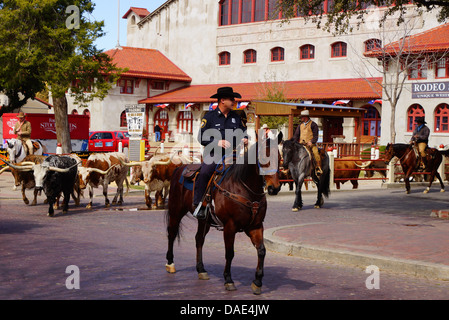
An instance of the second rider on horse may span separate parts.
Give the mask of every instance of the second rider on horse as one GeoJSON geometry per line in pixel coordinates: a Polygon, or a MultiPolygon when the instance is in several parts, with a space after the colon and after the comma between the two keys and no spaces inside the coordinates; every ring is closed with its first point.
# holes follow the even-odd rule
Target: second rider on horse
{"type": "Polygon", "coordinates": [[[430,133],[430,129],[426,126],[426,122],[424,117],[417,117],[415,120],[416,126],[413,132],[412,137],[410,143],[415,144],[418,150],[419,156],[420,168],[425,171],[426,165],[426,150],[428,143],[430,133]]]}
{"type": "Polygon", "coordinates": [[[25,119],[25,115],[22,111],[18,114],[17,118],[20,120],[15,124],[14,129],[14,134],[16,134],[18,139],[25,145],[28,150],[28,154],[32,155],[34,154],[32,140],[30,139],[31,135],[31,123],[25,119]]]}

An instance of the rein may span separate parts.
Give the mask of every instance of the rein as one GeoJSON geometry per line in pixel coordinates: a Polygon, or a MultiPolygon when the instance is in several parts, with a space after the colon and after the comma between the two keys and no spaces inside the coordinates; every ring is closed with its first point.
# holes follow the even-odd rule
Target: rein
{"type": "MultiPolygon", "coordinates": [[[[223,188],[214,180],[214,184],[218,191],[228,198],[251,209],[252,217],[251,224],[255,218],[255,217],[259,210],[260,206],[260,202],[258,201],[252,201],[240,195],[232,193],[228,191],[223,188]]],[[[245,188],[246,188],[255,194],[252,190],[251,190],[244,184],[245,188]]],[[[256,195],[262,196],[266,194],[264,193],[261,193],[256,195]]]]}

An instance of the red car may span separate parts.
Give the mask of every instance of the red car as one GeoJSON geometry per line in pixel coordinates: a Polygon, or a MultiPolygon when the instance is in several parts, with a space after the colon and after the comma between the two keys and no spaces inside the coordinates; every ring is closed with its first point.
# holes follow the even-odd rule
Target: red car
{"type": "MultiPolygon", "coordinates": [[[[122,141],[122,148],[129,148],[129,136],[127,131],[96,131],[91,133],[89,137],[88,150],[92,152],[111,152],[118,151],[119,147],[119,142],[122,141]]],[[[145,138],[145,144],[146,152],[148,152],[150,148],[149,142],[145,138]]]]}

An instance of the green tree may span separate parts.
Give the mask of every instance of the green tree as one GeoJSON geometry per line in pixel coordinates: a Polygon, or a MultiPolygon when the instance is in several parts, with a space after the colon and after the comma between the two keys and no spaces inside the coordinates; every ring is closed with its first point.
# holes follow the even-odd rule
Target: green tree
{"type": "Polygon", "coordinates": [[[64,153],[71,152],[70,134],[68,125],[66,92],[70,91],[78,103],[83,104],[95,98],[104,98],[121,71],[113,65],[111,58],[97,49],[93,41],[104,35],[103,28],[105,23],[87,19],[94,9],[94,4],[89,0],[0,0],[0,43],[0,90],[9,96],[10,104],[2,113],[23,106],[29,98],[33,98],[41,91],[45,90],[47,85],[52,94],[55,116],[57,139],[62,145],[64,153]]]}
{"type": "MultiPolygon", "coordinates": [[[[319,27],[329,31],[333,31],[336,33],[342,33],[351,32],[354,27],[358,27],[363,22],[369,10],[363,10],[369,7],[375,5],[379,7],[387,7],[380,22],[380,26],[390,15],[398,14],[397,24],[403,23],[410,1],[408,0],[361,0],[357,1],[337,0],[329,1],[330,5],[326,6],[327,2],[320,0],[276,0],[277,6],[277,12],[282,11],[283,15],[287,20],[296,16],[301,16],[308,20],[312,20],[319,27]],[[355,16],[357,23],[352,20],[355,16]]],[[[438,17],[439,22],[444,22],[449,16],[449,0],[416,0],[412,2],[417,6],[417,11],[428,10],[439,10],[438,17]]]]}

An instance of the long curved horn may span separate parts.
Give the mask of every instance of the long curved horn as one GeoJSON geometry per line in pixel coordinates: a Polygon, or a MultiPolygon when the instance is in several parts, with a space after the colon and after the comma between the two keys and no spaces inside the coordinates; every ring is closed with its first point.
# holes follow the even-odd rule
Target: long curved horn
{"type": "Polygon", "coordinates": [[[97,168],[86,168],[91,171],[97,172],[104,175],[108,174],[109,171],[113,168],[119,165],[116,165],[118,164],[114,165],[109,168],[105,171],[97,168]]]}
{"type": "Polygon", "coordinates": [[[166,161],[160,161],[158,160],[159,161],[154,161],[153,164],[156,165],[167,165],[171,163],[171,158],[166,161]]]}
{"type": "Polygon", "coordinates": [[[118,158],[122,165],[124,165],[130,167],[140,165],[142,165],[143,162],[130,162],[128,163],[124,162],[120,157],[118,158]]]}
{"type": "MultiPolygon", "coordinates": [[[[29,171],[33,170],[33,167],[31,166],[27,166],[15,165],[10,163],[5,160],[0,158],[0,160],[7,164],[9,166],[17,170],[25,171],[29,171]]],[[[34,166],[34,163],[33,164],[34,166]]]]}
{"type": "Polygon", "coordinates": [[[359,165],[355,162],[354,162],[357,167],[361,168],[365,168],[372,164],[372,161],[368,161],[367,163],[363,162],[365,163],[361,165],[359,165]]]}
{"type": "Polygon", "coordinates": [[[63,173],[66,173],[67,172],[74,167],[78,166],[81,162],[77,162],[77,163],[67,168],[62,168],[54,167],[50,166],[48,169],[52,171],[63,173]]]}
{"type": "Polygon", "coordinates": [[[7,167],[5,167],[0,170],[0,174],[1,174],[7,170],[8,169],[9,169],[8,165],[7,167]]]}
{"type": "Polygon", "coordinates": [[[28,161],[24,161],[19,163],[22,165],[34,165],[37,163],[29,161],[28,161]]]}

